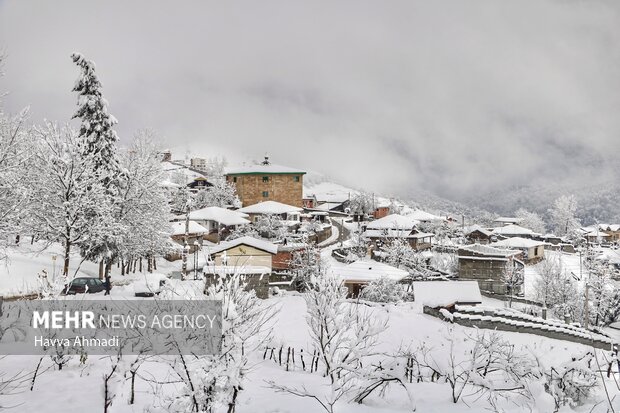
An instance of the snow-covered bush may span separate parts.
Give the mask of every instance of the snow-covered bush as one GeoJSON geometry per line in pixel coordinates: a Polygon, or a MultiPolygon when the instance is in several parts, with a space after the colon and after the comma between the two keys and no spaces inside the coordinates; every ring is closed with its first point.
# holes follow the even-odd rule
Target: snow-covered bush
{"type": "Polygon", "coordinates": [[[398,302],[408,299],[408,294],[405,285],[399,283],[386,277],[382,277],[372,281],[364,287],[360,295],[360,299],[376,302],[388,303],[391,302],[398,302]]]}

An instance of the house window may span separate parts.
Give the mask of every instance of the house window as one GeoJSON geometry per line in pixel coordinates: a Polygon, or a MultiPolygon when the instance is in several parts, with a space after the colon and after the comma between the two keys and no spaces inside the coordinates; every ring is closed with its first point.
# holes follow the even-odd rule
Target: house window
{"type": "Polygon", "coordinates": [[[237,177],[233,177],[233,182],[236,183],[237,181],[237,177]]]}
{"type": "Polygon", "coordinates": [[[294,176],[294,182],[300,182],[300,177],[298,176],[294,176]]]}
{"type": "Polygon", "coordinates": [[[262,194],[263,197],[266,198],[269,196],[269,192],[267,191],[263,191],[262,194]]]}
{"type": "Polygon", "coordinates": [[[262,179],[263,182],[269,182],[269,176],[263,176],[262,179]]]}

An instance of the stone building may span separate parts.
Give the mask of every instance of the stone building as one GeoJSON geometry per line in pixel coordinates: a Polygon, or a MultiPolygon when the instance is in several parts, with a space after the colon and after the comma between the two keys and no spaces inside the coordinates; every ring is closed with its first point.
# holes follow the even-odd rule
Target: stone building
{"type": "Polygon", "coordinates": [[[306,172],[300,170],[272,164],[267,156],[261,164],[241,167],[227,170],[226,177],[227,182],[234,184],[238,195],[243,207],[259,203],[265,201],[274,201],[298,207],[303,207],[303,176],[306,172]]]}
{"type": "MultiPolygon", "coordinates": [[[[521,260],[522,252],[513,250],[496,248],[484,245],[475,244],[459,248],[458,253],[458,267],[459,279],[464,280],[474,280],[478,282],[481,291],[491,292],[497,294],[507,294],[507,286],[503,278],[504,271],[507,265],[514,266],[515,269],[521,271],[525,267],[521,260]]],[[[520,291],[514,291],[517,295],[520,291]]]]}

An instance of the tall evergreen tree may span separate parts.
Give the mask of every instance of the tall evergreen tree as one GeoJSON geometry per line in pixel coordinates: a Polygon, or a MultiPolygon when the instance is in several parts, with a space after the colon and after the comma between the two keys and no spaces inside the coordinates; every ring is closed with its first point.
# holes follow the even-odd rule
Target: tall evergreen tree
{"type": "MultiPolygon", "coordinates": [[[[105,273],[108,274],[112,263],[117,258],[123,233],[127,230],[121,223],[120,211],[122,202],[121,190],[124,185],[125,175],[121,167],[117,151],[118,136],[112,127],[118,122],[108,111],[108,104],[102,93],[102,86],[95,72],[94,62],[86,60],[80,53],[75,53],[71,56],[74,63],[80,67],[81,72],[72,90],[78,93],[78,108],[73,117],[81,120],[79,135],[79,149],[83,162],[87,162],[99,185],[103,187],[103,195],[96,202],[97,207],[87,213],[90,224],[90,234],[81,244],[82,253],[85,258],[94,261],[99,260],[101,265],[105,264],[105,273]]],[[[99,191],[92,191],[93,198],[99,191]]]]}

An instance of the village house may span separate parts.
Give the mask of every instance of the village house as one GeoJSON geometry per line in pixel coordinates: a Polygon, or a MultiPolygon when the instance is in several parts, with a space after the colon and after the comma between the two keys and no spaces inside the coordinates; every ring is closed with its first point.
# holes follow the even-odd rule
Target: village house
{"type": "Polygon", "coordinates": [[[168,185],[171,183],[178,185],[183,182],[192,192],[195,192],[213,186],[213,185],[202,172],[186,165],[175,161],[162,161],[161,164],[164,171],[166,179],[164,181],[164,185],[168,185]]]}
{"type": "Polygon", "coordinates": [[[264,161],[260,164],[228,169],[225,174],[227,182],[235,185],[236,191],[243,207],[245,207],[265,201],[274,201],[298,207],[303,207],[303,176],[306,172],[296,169],[272,164],[266,156],[264,161]]]}
{"type": "Polygon", "coordinates": [[[534,264],[539,262],[544,259],[545,243],[541,241],[518,237],[514,237],[488,244],[492,247],[510,249],[522,251],[522,259],[525,264],[534,264]]]}
{"type": "Polygon", "coordinates": [[[391,208],[390,202],[386,201],[380,201],[376,206],[374,211],[373,212],[373,216],[375,220],[386,217],[390,214],[390,206],[391,208]]]}
{"type": "Polygon", "coordinates": [[[318,207],[318,202],[316,197],[314,194],[308,195],[304,195],[302,199],[302,205],[304,209],[314,209],[317,205],[318,207]]]}
{"type": "Polygon", "coordinates": [[[417,209],[409,212],[405,215],[421,223],[443,222],[447,221],[447,218],[432,214],[422,210],[417,209]]]}
{"type": "Polygon", "coordinates": [[[620,224],[599,224],[600,228],[606,233],[610,236],[608,240],[610,242],[616,242],[620,241],[620,224]]]}
{"type": "Polygon", "coordinates": [[[259,298],[268,298],[269,282],[273,267],[273,257],[278,253],[278,247],[273,243],[251,237],[242,237],[229,241],[224,241],[206,249],[211,261],[202,269],[207,285],[214,283],[220,277],[228,276],[232,274],[240,274],[244,276],[247,283],[247,289],[253,289],[259,298]]]}
{"type": "Polygon", "coordinates": [[[395,239],[405,239],[414,250],[423,250],[431,248],[434,234],[420,231],[415,226],[420,222],[408,216],[396,214],[392,214],[369,223],[364,227],[363,236],[368,239],[375,248],[379,248],[395,239]]]}
{"type": "Polygon", "coordinates": [[[205,237],[209,241],[217,243],[224,239],[233,231],[239,227],[251,223],[248,219],[249,215],[241,212],[218,207],[208,207],[189,212],[189,219],[198,223],[207,229],[205,237]]]}
{"type": "Polygon", "coordinates": [[[512,237],[533,238],[542,236],[538,233],[537,233],[530,229],[514,224],[509,224],[501,227],[497,227],[493,229],[493,235],[498,236],[498,239],[508,238],[512,237]]]}
{"type": "Polygon", "coordinates": [[[170,261],[181,259],[186,240],[187,242],[188,250],[188,254],[193,254],[203,246],[204,242],[204,238],[208,231],[204,226],[190,220],[188,226],[185,220],[170,223],[172,229],[171,238],[180,248],[174,248],[174,252],[168,253],[165,258],[170,261]]]}
{"type": "Polygon", "coordinates": [[[268,215],[277,216],[285,221],[293,221],[299,223],[301,220],[301,216],[302,208],[274,201],[262,201],[264,202],[257,203],[238,209],[237,212],[247,214],[253,223],[261,217],[268,215]]]}
{"type": "Polygon", "coordinates": [[[590,244],[600,244],[610,242],[612,242],[613,238],[613,231],[605,231],[605,228],[608,228],[608,226],[598,224],[600,225],[593,225],[586,227],[581,228],[581,231],[586,241],[590,244]]]}
{"type": "MultiPolygon", "coordinates": [[[[502,249],[484,245],[475,244],[462,247],[458,249],[458,267],[459,279],[464,280],[472,280],[478,282],[480,290],[498,294],[506,294],[508,289],[506,283],[502,278],[508,265],[515,270],[519,271],[523,270],[524,264],[521,260],[522,252],[508,249],[502,249]]],[[[513,293],[519,293],[519,290],[513,293]]]]}
{"type": "Polygon", "coordinates": [[[464,230],[464,235],[467,240],[469,244],[488,244],[494,241],[495,237],[492,231],[481,227],[477,225],[474,225],[464,230]]]}
{"type": "Polygon", "coordinates": [[[493,223],[495,227],[501,227],[507,225],[513,224],[516,225],[520,224],[523,220],[522,218],[510,217],[497,217],[499,218],[495,219],[493,223]]]}
{"type": "Polygon", "coordinates": [[[357,298],[363,289],[369,282],[378,280],[382,278],[386,278],[393,281],[400,282],[404,279],[409,276],[408,272],[391,266],[386,264],[373,261],[359,260],[345,266],[332,269],[333,273],[337,275],[342,281],[348,290],[349,297],[353,298],[357,298]]]}

